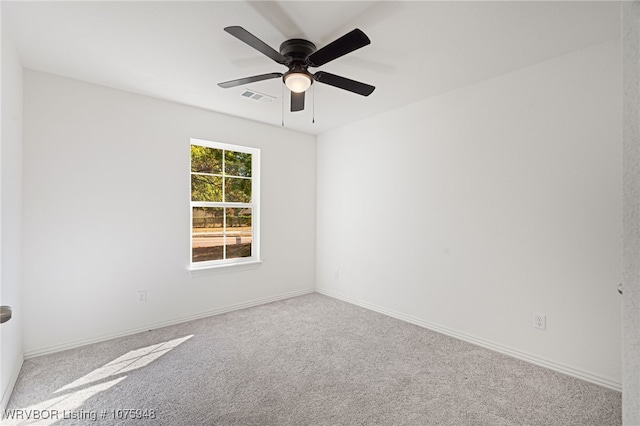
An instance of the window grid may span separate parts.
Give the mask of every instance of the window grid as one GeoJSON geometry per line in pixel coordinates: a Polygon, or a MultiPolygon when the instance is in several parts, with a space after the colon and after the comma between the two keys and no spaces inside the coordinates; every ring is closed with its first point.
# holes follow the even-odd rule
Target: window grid
{"type": "Polygon", "coordinates": [[[193,152],[190,160],[191,166],[191,175],[210,176],[221,178],[221,201],[194,201],[193,182],[191,195],[191,265],[202,266],[241,263],[258,260],[258,228],[259,218],[257,214],[257,200],[259,192],[259,185],[257,181],[259,160],[259,150],[204,141],[191,140],[191,146],[199,146],[221,151],[221,173],[208,173],[200,171],[193,171],[193,152]],[[194,241],[195,230],[194,221],[194,208],[201,208],[203,212],[204,226],[206,230],[207,224],[206,208],[218,208],[222,210],[221,231],[215,231],[215,221],[210,235],[219,235],[222,252],[221,258],[196,260],[194,241]],[[233,175],[227,173],[227,152],[250,154],[250,176],[237,176],[241,171],[233,175]],[[251,181],[249,202],[228,201],[227,180],[236,179],[251,181]],[[249,255],[230,255],[229,248],[234,242],[231,236],[236,235],[235,244],[242,246],[243,240],[247,238],[247,233],[250,240],[249,255]],[[249,218],[250,224],[249,230],[242,229],[242,220],[231,222],[234,217],[243,218],[249,218]],[[234,216],[229,217],[231,209],[247,209],[244,215],[235,215],[243,212],[234,211],[234,216]],[[233,229],[235,224],[239,229],[233,229]]]}

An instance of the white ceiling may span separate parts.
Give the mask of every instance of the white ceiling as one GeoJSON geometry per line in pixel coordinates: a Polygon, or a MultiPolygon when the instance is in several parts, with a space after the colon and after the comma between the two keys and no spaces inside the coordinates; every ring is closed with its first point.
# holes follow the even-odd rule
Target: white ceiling
{"type": "Polygon", "coordinates": [[[281,42],[289,38],[306,38],[321,47],[357,27],[371,38],[372,44],[311,71],[322,70],[377,86],[372,96],[364,97],[323,84],[314,84],[304,111],[295,113],[288,112],[289,95],[285,92],[284,119],[285,127],[316,134],[386,111],[600,43],[620,38],[620,4],[616,2],[482,2],[380,2],[304,1],[300,2],[138,1],[108,2],[79,1],[15,2],[2,0],[2,21],[17,49],[24,67],[281,126],[283,106],[281,102],[283,86],[279,78],[230,89],[219,89],[218,82],[264,73],[285,72],[285,68],[223,31],[225,26],[240,25],[277,50],[281,42]],[[272,103],[255,101],[240,96],[246,87],[278,98],[272,103]]]}

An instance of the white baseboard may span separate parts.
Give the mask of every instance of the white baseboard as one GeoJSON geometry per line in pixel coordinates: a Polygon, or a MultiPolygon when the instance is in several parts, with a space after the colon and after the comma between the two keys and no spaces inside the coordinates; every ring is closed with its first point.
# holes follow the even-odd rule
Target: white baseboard
{"type": "Polygon", "coordinates": [[[331,297],[410,323],[492,350],[504,354],[583,380],[592,383],[617,391],[622,391],[622,384],[613,380],[588,372],[551,361],[499,344],[431,323],[363,301],[344,296],[340,294],[317,287],[315,292],[331,297]]]}
{"type": "MultiPolygon", "coordinates": [[[[113,339],[172,325],[178,324],[198,319],[273,302],[316,292],[331,297],[410,323],[501,353],[592,383],[617,391],[622,391],[622,383],[585,371],[551,361],[499,344],[409,316],[404,314],[320,288],[310,289],[299,290],[219,308],[146,326],[97,337],[34,350],[25,352],[24,357],[26,359],[113,339]]],[[[5,408],[11,393],[5,391],[0,408],[5,408]]],[[[13,389],[19,372],[19,368],[14,374],[9,389],[13,389]]]]}
{"type": "Polygon", "coordinates": [[[7,406],[18,378],[20,372],[22,367],[23,361],[21,361],[16,367],[12,373],[11,378],[8,385],[6,389],[3,389],[2,399],[0,401],[0,419],[1,421],[4,417],[5,410],[7,406]]]}
{"type": "Polygon", "coordinates": [[[314,288],[310,288],[281,294],[223,307],[161,322],[122,331],[89,339],[80,340],[67,343],[28,351],[24,353],[24,358],[27,359],[58,352],[74,348],[127,336],[163,327],[169,326],[207,317],[247,308],[299,296],[316,292],[314,288]]]}

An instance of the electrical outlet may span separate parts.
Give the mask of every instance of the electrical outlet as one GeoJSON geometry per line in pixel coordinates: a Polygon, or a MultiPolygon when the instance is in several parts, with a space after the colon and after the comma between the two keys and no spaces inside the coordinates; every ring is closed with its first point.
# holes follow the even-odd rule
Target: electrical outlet
{"type": "Polygon", "coordinates": [[[546,330],[546,314],[544,314],[534,313],[533,326],[538,329],[545,330],[546,330]]]}
{"type": "Polygon", "coordinates": [[[335,279],[339,279],[340,277],[340,271],[339,269],[335,269],[334,272],[334,277],[335,279]]]}
{"type": "Polygon", "coordinates": [[[146,303],[147,299],[146,291],[138,291],[137,295],[137,299],[138,303],[146,303]]]}

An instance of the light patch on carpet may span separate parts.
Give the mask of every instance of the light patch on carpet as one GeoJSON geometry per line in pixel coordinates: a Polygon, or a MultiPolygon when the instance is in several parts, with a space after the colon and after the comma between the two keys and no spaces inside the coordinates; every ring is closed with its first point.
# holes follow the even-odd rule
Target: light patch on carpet
{"type": "Polygon", "coordinates": [[[93,422],[100,421],[98,412],[78,409],[89,399],[111,388],[127,378],[124,374],[147,366],[181,344],[193,337],[193,335],[186,336],[130,351],[114,360],[53,392],[55,394],[62,393],[58,396],[23,408],[16,408],[4,411],[5,418],[2,422],[3,425],[29,425],[48,426],[57,423],[61,420],[71,420],[93,422]]]}
{"type": "Polygon", "coordinates": [[[190,335],[184,337],[153,345],[131,351],[95,370],[75,381],[62,387],[53,393],[56,393],[65,391],[92,383],[104,380],[111,376],[125,373],[146,366],[194,336],[190,335]]]}

